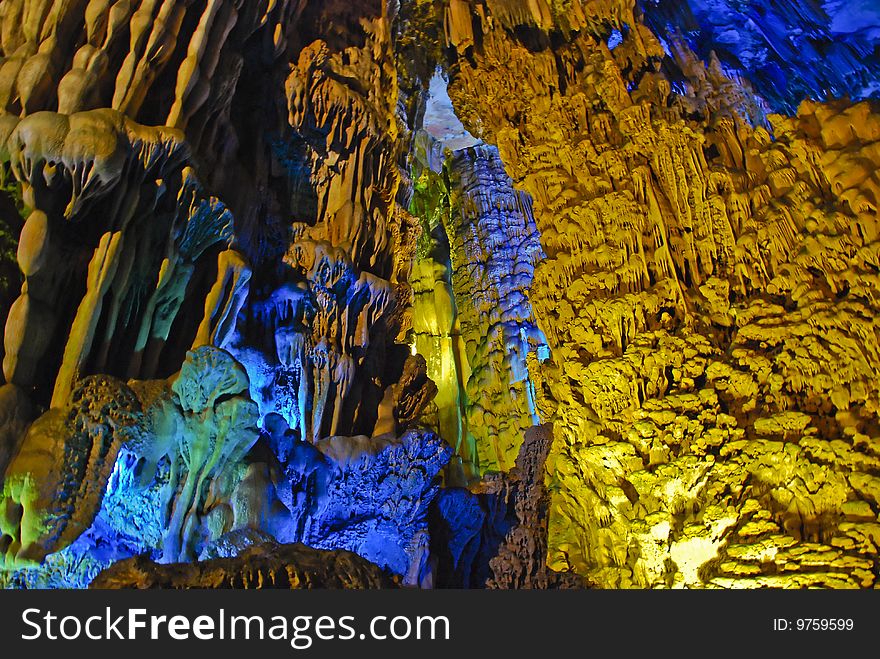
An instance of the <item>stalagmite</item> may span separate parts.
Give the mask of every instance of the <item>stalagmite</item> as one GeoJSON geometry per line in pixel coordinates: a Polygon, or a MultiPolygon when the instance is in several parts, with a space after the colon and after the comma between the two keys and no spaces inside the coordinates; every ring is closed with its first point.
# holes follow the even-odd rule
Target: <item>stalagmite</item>
{"type": "Polygon", "coordinates": [[[880,16],[870,2],[571,0],[1,0],[0,5],[0,321],[4,325],[0,390],[0,587],[68,587],[107,586],[247,586],[717,588],[876,587],[880,568],[880,332],[880,112],[880,16]]]}

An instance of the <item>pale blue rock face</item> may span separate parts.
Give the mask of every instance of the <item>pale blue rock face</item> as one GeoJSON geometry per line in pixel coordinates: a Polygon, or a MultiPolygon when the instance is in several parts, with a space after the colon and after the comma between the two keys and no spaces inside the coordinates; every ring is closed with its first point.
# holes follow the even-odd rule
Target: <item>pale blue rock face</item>
{"type": "Polygon", "coordinates": [[[699,56],[707,60],[713,51],[726,69],[747,79],[773,112],[792,114],[803,99],[822,101],[846,97],[854,101],[880,97],[880,4],[872,0],[818,0],[806,2],[795,0],[642,0],[638,3],[650,28],[662,39],[680,33],[699,56]]]}
{"type": "MultiPolygon", "coordinates": [[[[174,168],[144,167],[139,195],[155,195],[142,231],[129,240],[132,256],[146,254],[139,280],[118,287],[120,331],[107,333],[107,347],[90,361],[120,376],[119,389],[132,397],[130,438],[123,439],[99,406],[71,416],[66,467],[55,492],[67,505],[57,525],[88,509],[74,541],[52,545],[42,564],[0,571],[0,588],[82,588],[111,563],[141,555],[166,563],[236,556],[247,547],[273,541],[355,552],[413,586],[432,584],[429,554],[440,546],[456,587],[482,587],[490,578],[489,562],[504,548],[513,556],[517,537],[539,537],[541,515],[519,514],[526,502],[536,508],[545,493],[529,481],[488,480],[489,492],[441,487],[441,475],[452,457],[451,437],[388,416],[384,396],[398,384],[387,367],[410,348],[398,342],[395,307],[407,294],[384,261],[392,250],[376,245],[372,260],[343,240],[335,244],[312,236],[320,201],[313,184],[320,171],[310,135],[294,134],[286,128],[270,140],[272,178],[288,202],[260,221],[234,223],[230,206],[201,190],[177,162],[174,168]],[[132,346],[147,309],[157,316],[151,337],[159,349],[185,327],[195,333],[203,300],[185,293],[211,284],[207,275],[164,299],[156,312],[147,302],[164,258],[157,250],[167,242],[186,271],[216,260],[213,251],[234,247],[247,256],[249,286],[229,283],[229,329],[211,346],[190,352],[185,363],[156,352],[161,368],[144,358],[113,361],[132,346]],[[123,446],[97,468],[88,440],[123,446]],[[165,376],[155,395],[131,383],[165,376]],[[173,175],[179,179],[179,198],[165,193],[173,175]],[[95,485],[85,476],[91,464],[95,485]]],[[[530,196],[514,187],[497,148],[470,134],[456,115],[442,73],[429,80],[421,133],[414,129],[413,160],[443,179],[462,204],[447,226],[446,254],[460,334],[469,341],[467,394],[455,412],[464,417],[485,394],[487,409],[506,410],[515,421],[486,430],[481,446],[505,433],[520,442],[526,428],[540,423],[527,357],[550,360],[550,348],[529,299],[536,269],[545,258],[530,196]]],[[[880,0],[637,0],[645,22],[667,47],[681,38],[706,62],[714,52],[726,74],[747,80],[767,111],[793,114],[803,99],[880,98],[880,0]]],[[[10,413],[17,390],[7,389],[0,402],[1,467],[12,457],[13,434],[23,433],[27,424],[10,413]]],[[[512,444],[488,458],[493,466],[512,467],[520,444],[512,444]]],[[[120,203],[119,190],[103,192],[89,219],[120,203]]],[[[607,46],[613,51],[625,43],[629,26],[621,25],[607,33],[607,46]]],[[[58,200],[40,183],[35,199],[51,210],[58,200]]],[[[184,354],[193,343],[187,338],[168,348],[169,355],[184,354]]],[[[128,126],[123,116],[100,110],[104,122],[128,126]]],[[[47,121],[47,114],[21,121],[25,128],[47,121]]],[[[369,174],[374,154],[360,163],[369,174]]],[[[673,90],[685,83],[671,75],[673,90]]]]}
{"type": "MultiPolygon", "coordinates": [[[[448,462],[453,450],[433,432],[418,429],[380,437],[331,437],[314,444],[300,440],[278,414],[268,418],[259,445],[247,458],[239,452],[214,475],[208,491],[226,502],[209,509],[200,499],[185,499],[186,483],[198,473],[182,468],[179,457],[172,451],[146,472],[142,445],[120,453],[93,524],[70,545],[49,555],[41,565],[3,573],[0,586],[28,588],[85,588],[101,570],[120,560],[143,554],[163,563],[235,556],[247,546],[267,541],[300,542],[320,549],[346,549],[360,555],[415,586],[428,574],[428,509],[440,490],[438,476],[448,462]],[[184,505],[195,513],[192,523],[182,525],[174,511],[184,505]],[[248,467],[255,465],[274,475],[271,479],[248,479],[248,467]],[[232,508],[231,518],[225,520],[219,512],[232,508]]],[[[199,380],[191,370],[189,403],[205,403],[201,398],[238,387],[214,388],[210,370],[199,380]]],[[[189,426],[175,436],[181,448],[199,440],[195,426],[189,426]]]]}

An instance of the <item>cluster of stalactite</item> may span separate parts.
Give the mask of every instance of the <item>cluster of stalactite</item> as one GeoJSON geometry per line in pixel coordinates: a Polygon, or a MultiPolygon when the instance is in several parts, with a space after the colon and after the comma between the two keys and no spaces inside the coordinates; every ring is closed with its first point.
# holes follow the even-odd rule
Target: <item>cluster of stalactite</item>
{"type": "Polygon", "coordinates": [[[251,585],[244,563],[255,562],[257,579],[279,586],[624,587],[871,587],[880,572],[880,334],[876,321],[880,296],[880,112],[875,102],[834,99],[871,97],[877,78],[873,12],[842,0],[796,12],[788,0],[764,2],[773,29],[754,32],[757,3],[609,0],[163,0],[4,0],[0,5],[0,310],[3,332],[0,396],[0,586],[84,586],[113,563],[95,585],[251,585]],[[470,135],[466,147],[449,149],[422,130],[437,65],[444,67],[451,103],[470,135]],[[830,54],[820,65],[788,61],[799,43],[830,54]]]}
{"type": "Polygon", "coordinates": [[[6,313],[3,357],[0,534],[4,585],[84,585],[110,562],[145,553],[164,563],[233,556],[253,544],[306,542],[315,547],[353,550],[412,583],[429,580],[426,510],[451,451],[439,437],[416,423],[436,391],[423,361],[398,342],[409,330],[410,274],[419,224],[398,202],[409,120],[399,106],[399,77],[417,107],[422,87],[417,69],[398,74],[395,44],[410,28],[387,2],[213,1],[206,3],[11,0],[3,3],[0,50],[0,172],[5,222],[18,236],[16,260],[21,282],[3,280],[6,313]]]}
{"type": "Polygon", "coordinates": [[[553,485],[549,562],[557,568],[569,567],[604,587],[649,586],[729,587],[872,586],[877,576],[877,467],[880,456],[877,307],[878,293],[878,115],[871,103],[803,102],[795,116],[763,115],[761,99],[725,74],[717,60],[704,64],[681,42],[667,52],[637,10],[619,3],[563,3],[455,0],[447,7],[447,42],[458,55],[450,69],[450,94],[468,130],[498,147],[509,174],[531,196],[545,254],[529,296],[553,354],[550,363],[531,363],[539,411],[557,430],[548,476],[553,485]]]}

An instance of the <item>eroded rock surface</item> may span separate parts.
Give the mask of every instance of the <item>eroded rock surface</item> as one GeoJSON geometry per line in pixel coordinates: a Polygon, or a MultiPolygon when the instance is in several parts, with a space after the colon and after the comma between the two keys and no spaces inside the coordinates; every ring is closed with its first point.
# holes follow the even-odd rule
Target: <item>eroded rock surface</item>
{"type": "Polygon", "coordinates": [[[510,176],[532,196],[546,259],[537,267],[530,298],[553,355],[551,364],[531,364],[541,417],[553,421],[558,434],[550,460],[554,493],[550,534],[550,565],[574,570],[604,586],[871,586],[878,571],[872,535],[878,512],[861,484],[873,478],[878,430],[876,296],[878,254],[874,159],[876,112],[872,105],[802,104],[796,117],[768,116],[772,133],[757,125],[755,100],[717,66],[706,67],[684,48],[667,56],[658,40],[629,9],[607,6],[561,15],[550,3],[451,3],[446,40],[460,55],[451,70],[450,94],[470,131],[497,145],[510,176]],[[607,26],[623,27],[629,27],[612,50],[605,41],[607,26]],[[473,24],[456,20],[455,11],[481,15],[473,24]]]}
{"type": "Polygon", "coordinates": [[[126,583],[252,585],[239,571],[244,556],[261,562],[259,576],[275,583],[387,585],[370,567],[288,544],[355,551],[411,586],[530,587],[873,587],[880,572],[880,377],[880,224],[880,112],[877,105],[877,12],[864,3],[584,0],[344,0],[78,1],[4,0],[0,6],[0,308],[4,330],[0,400],[0,585],[21,587],[82,586],[113,562],[143,556],[118,568],[126,583]],[[432,504],[449,531],[435,537],[427,517],[432,504]],[[290,551],[305,566],[290,573],[280,566],[290,551]],[[178,562],[219,559],[210,570],[178,562]]]}
{"type": "Polygon", "coordinates": [[[300,544],[286,545],[267,543],[253,546],[244,550],[237,558],[220,558],[194,563],[157,564],[141,557],[121,561],[98,575],[88,586],[93,589],[148,589],[152,588],[175,589],[201,588],[282,589],[364,589],[393,588],[396,584],[388,574],[359,556],[348,551],[325,551],[313,549],[300,544]]]}

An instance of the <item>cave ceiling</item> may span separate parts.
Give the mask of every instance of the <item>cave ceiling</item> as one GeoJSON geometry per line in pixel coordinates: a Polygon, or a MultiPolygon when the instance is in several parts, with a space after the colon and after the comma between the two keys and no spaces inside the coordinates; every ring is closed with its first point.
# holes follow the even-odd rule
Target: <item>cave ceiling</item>
{"type": "Polygon", "coordinates": [[[4,587],[194,587],[262,583],[277,587],[612,588],[872,588],[880,575],[880,12],[869,0],[0,0],[0,584],[4,587]]]}

